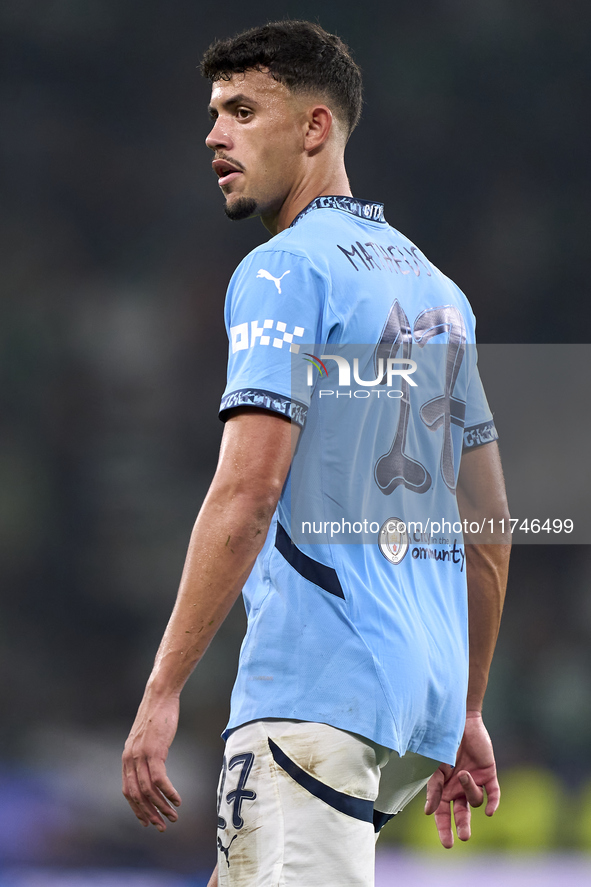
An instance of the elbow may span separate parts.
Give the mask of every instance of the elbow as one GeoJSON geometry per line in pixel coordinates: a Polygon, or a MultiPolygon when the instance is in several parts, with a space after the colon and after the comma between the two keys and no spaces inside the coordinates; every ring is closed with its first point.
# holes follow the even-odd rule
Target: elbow
{"type": "Polygon", "coordinates": [[[225,476],[214,478],[210,493],[221,506],[228,511],[248,515],[260,525],[269,524],[282,491],[283,485],[278,478],[268,477],[247,477],[243,476],[231,477],[225,476]]]}

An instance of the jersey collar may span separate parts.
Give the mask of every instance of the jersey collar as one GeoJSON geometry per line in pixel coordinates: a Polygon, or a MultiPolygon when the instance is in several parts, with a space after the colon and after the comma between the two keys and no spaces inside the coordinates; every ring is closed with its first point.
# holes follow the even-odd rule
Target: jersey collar
{"type": "Polygon", "coordinates": [[[298,223],[303,217],[313,210],[327,208],[336,209],[350,213],[368,221],[380,222],[385,224],[384,211],[384,204],[355,198],[348,196],[329,196],[320,196],[311,201],[295,218],[290,225],[291,228],[298,223]]]}

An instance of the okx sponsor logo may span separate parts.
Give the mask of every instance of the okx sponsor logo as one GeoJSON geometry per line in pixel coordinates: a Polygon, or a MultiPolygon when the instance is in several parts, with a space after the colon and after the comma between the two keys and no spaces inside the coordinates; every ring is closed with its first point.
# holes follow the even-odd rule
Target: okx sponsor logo
{"type": "Polygon", "coordinates": [[[256,321],[244,322],[230,327],[230,334],[232,354],[260,345],[265,346],[271,346],[278,349],[282,349],[285,343],[289,347],[289,351],[297,354],[300,349],[300,345],[294,342],[294,338],[302,338],[304,334],[304,327],[295,326],[289,330],[286,322],[272,319],[266,319],[262,321],[256,321]],[[276,331],[275,335],[271,334],[276,331]]]}

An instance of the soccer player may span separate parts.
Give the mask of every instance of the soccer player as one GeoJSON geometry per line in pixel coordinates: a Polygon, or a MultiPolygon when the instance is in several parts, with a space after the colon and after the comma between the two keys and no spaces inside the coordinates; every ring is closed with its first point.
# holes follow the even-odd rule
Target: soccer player
{"type": "MultiPolygon", "coordinates": [[[[313,23],[290,21],[271,24],[214,44],[205,54],[201,72],[212,81],[210,149],[229,219],[260,218],[272,237],[243,260],[230,282],[225,310],[230,349],[227,385],[220,409],[225,426],[218,467],[193,530],[178,596],[123,755],[123,791],[139,820],[162,831],[177,819],[180,796],[166,775],[165,760],[177,728],[180,691],[242,590],[249,620],[231,705],[218,798],[218,864],[209,885],[331,887],[373,884],[375,838],[381,827],[427,784],[426,813],[433,813],[443,846],[452,846],[452,806],[458,838],[470,838],[470,804],[494,813],[500,798],[493,749],[480,715],[505,592],[510,544],[497,528],[508,514],[494,426],[473,357],[474,319],[465,297],[410,241],[386,223],[381,204],[352,197],[344,164],[344,148],[361,110],[361,74],[342,41],[313,23]],[[292,509],[310,503],[312,523],[327,515],[362,521],[370,515],[351,515],[351,501],[378,507],[382,517],[340,545],[328,538],[326,519],[318,541],[300,538],[292,509]],[[469,523],[485,514],[492,532],[469,545],[455,528],[452,537],[409,528],[399,519],[413,514],[413,503],[422,503],[420,514],[469,523]],[[357,342],[371,345],[371,361],[356,363],[345,351],[357,342]],[[414,382],[423,356],[428,361],[424,388],[414,382]],[[346,388],[352,366],[358,388],[346,388]],[[336,404],[327,423],[324,403],[336,404]]],[[[386,163],[387,144],[372,150],[376,172],[386,163]]]]}

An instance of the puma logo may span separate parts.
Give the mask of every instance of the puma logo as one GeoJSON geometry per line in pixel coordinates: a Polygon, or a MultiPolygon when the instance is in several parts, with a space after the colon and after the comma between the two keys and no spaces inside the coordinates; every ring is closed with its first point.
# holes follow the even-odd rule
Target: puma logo
{"type": "Polygon", "coordinates": [[[217,838],[217,845],[220,851],[221,851],[225,854],[228,869],[230,865],[229,860],[229,850],[232,843],[236,839],[237,835],[234,835],[231,840],[228,846],[224,847],[219,836],[217,838]]]}
{"type": "Polygon", "coordinates": [[[267,270],[263,269],[259,269],[257,274],[257,278],[264,278],[274,282],[280,295],[282,291],[280,283],[284,276],[285,276],[291,272],[288,270],[282,274],[280,278],[276,278],[272,275],[267,270]]]}

